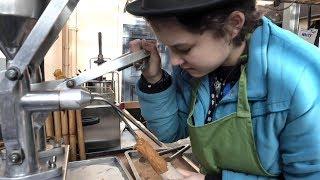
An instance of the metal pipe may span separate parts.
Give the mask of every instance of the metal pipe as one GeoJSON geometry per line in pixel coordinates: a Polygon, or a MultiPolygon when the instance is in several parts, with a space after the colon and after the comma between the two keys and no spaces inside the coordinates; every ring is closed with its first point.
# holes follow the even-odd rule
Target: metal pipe
{"type": "Polygon", "coordinates": [[[33,92],[29,93],[22,97],[20,101],[22,106],[27,110],[30,111],[46,111],[59,110],[60,106],[59,107],[60,103],[59,91],[51,91],[47,92],[33,92]]]}
{"type": "Polygon", "coordinates": [[[21,98],[20,103],[22,107],[29,111],[50,111],[66,109],[80,109],[90,104],[92,100],[92,98],[91,93],[81,89],[69,89],[71,90],[62,91],[58,91],[36,92],[32,92],[27,94],[21,98]]]}
{"type": "Polygon", "coordinates": [[[117,82],[118,80],[117,84],[117,88],[118,96],[117,94],[118,103],[122,102],[121,101],[120,88],[120,76],[119,72],[115,71],[115,72],[117,75],[117,82]]]}

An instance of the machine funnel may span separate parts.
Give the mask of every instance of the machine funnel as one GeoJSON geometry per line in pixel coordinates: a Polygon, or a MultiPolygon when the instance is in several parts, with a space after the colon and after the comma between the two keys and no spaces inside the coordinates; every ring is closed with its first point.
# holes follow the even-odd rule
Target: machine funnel
{"type": "Polygon", "coordinates": [[[0,3],[0,49],[8,60],[13,59],[15,55],[30,32],[34,26],[37,20],[40,16],[47,5],[48,1],[40,0],[1,0],[0,3]]]}

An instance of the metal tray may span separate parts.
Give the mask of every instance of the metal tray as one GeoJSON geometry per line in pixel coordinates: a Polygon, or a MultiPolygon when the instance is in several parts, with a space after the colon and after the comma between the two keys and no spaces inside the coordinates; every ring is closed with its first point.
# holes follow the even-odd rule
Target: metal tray
{"type": "MultiPolygon", "coordinates": [[[[140,159],[141,155],[135,150],[125,151],[125,155],[128,161],[130,167],[133,173],[136,180],[143,180],[139,174],[139,173],[134,163],[135,162],[139,159],[140,159]]],[[[179,160],[184,163],[180,163],[180,165],[184,165],[188,168],[187,170],[191,171],[198,172],[199,169],[194,167],[196,167],[196,166],[192,164],[189,163],[191,163],[190,161],[186,161],[186,159],[183,155],[179,160]]],[[[176,160],[172,161],[173,166],[175,166],[175,161],[176,160]]],[[[160,149],[156,150],[158,151],[161,150],[165,150],[162,148],[160,149]]],[[[144,169],[144,172],[148,170],[146,169],[144,169]]],[[[149,178],[152,179],[158,179],[156,178],[149,178]]],[[[172,155],[170,153],[166,155],[172,155]]],[[[160,175],[159,178],[160,180],[160,175]]],[[[148,179],[147,177],[146,179],[148,179]]]]}
{"type": "MultiPolygon", "coordinates": [[[[89,159],[90,160],[77,161],[68,163],[67,176],[67,180],[69,179],[70,171],[84,166],[95,165],[107,165],[117,167],[121,173],[124,179],[129,180],[133,180],[130,174],[121,161],[116,157],[103,157],[105,158],[89,159]]],[[[111,179],[113,178],[111,177],[110,177],[111,179]]]]}

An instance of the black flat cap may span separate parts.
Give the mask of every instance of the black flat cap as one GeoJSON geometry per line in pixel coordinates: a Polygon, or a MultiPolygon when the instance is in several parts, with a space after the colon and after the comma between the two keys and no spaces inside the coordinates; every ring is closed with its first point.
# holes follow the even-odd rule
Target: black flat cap
{"type": "Polygon", "coordinates": [[[189,12],[200,12],[212,8],[222,8],[228,6],[245,3],[246,4],[251,4],[254,8],[255,4],[255,0],[137,0],[133,2],[126,5],[126,11],[134,15],[139,16],[163,16],[175,14],[181,14],[189,12]]]}

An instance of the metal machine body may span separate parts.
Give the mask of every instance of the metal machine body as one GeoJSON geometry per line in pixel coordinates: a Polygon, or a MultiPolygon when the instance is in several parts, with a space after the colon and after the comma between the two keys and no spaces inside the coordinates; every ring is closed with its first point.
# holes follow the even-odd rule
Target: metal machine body
{"type": "Polygon", "coordinates": [[[68,156],[68,146],[62,147],[54,145],[47,150],[43,125],[48,112],[57,110],[68,109],[76,109],[83,108],[91,102],[92,96],[89,92],[76,88],[83,83],[109,72],[122,69],[147,56],[146,52],[140,52],[120,58],[107,64],[103,64],[96,69],[88,71],[74,78],[67,81],[42,82],[41,74],[39,70],[39,66],[43,61],[44,56],[57,38],[59,33],[77,4],[79,0],[52,0],[48,1],[38,0],[2,0],[0,3],[0,48],[6,57],[6,70],[0,70],[0,112],[1,130],[6,151],[2,155],[0,162],[0,179],[65,179],[65,173],[68,156]]]}
{"type": "MultiPolygon", "coordinates": [[[[13,0],[5,0],[0,3],[1,40],[0,47],[7,60],[7,69],[0,72],[0,78],[1,82],[0,91],[0,109],[1,129],[6,150],[4,157],[1,161],[0,175],[0,179],[38,179],[42,177],[51,178],[61,176],[64,163],[61,163],[57,168],[48,167],[45,159],[49,157],[44,153],[40,158],[38,150],[43,149],[43,141],[45,144],[43,125],[43,121],[46,116],[40,112],[41,106],[47,104],[55,104],[57,108],[60,100],[54,99],[48,101],[43,104],[34,103],[36,99],[29,102],[31,93],[30,84],[42,81],[39,66],[42,62],[44,56],[57,37],[58,34],[78,2],[77,0],[54,0],[49,2],[38,0],[25,1],[13,0]],[[37,138],[42,144],[38,143],[38,147],[36,147],[34,131],[34,127],[39,130],[37,138]],[[22,100],[27,97],[26,101],[22,100]]],[[[64,162],[69,154],[63,152],[57,155],[56,160],[64,162]]],[[[42,96],[47,96],[49,92],[41,92],[42,96]]],[[[44,111],[50,111],[54,109],[49,108],[44,111]]],[[[60,98],[60,96],[55,96],[55,98],[60,98]]]]}

